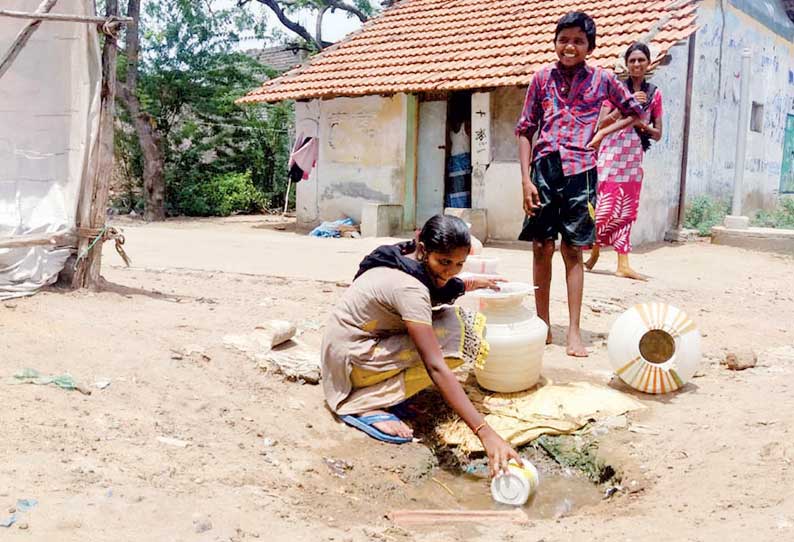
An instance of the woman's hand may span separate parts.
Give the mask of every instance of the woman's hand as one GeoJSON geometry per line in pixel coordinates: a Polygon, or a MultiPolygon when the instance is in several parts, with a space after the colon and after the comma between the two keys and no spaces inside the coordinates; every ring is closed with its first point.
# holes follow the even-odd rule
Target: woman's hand
{"type": "Polygon", "coordinates": [[[486,425],[479,433],[479,437],[482,443],[488,457],[490,474],[492,478],[496,476],[500,473],[508,471],[508,464],[512,458],[521,465],[521,459],[515,449],[498,435],[490,426],[486,425]]]}
{"type": "Polygon", "coordinates": [[[634,93],[634,95],[635,99],[641,104],[646,104],[648,100],[647,94],[643,91],[638,91],[634,93]]]}
{"type": "Polygon", "coordinates": [[[603,132],[599,130],[593,137],[591,141],[587,144],[587,148],[598,151],[603,140],[604,136],[603,132]]]}
{"type": "Polygon", "coordinates": [[[500,289],[498,282],[507,282],[507,279],[499,277],[469,277],[464,280],[466,286],[466,290],[469,291],[483,289],[489,289],[499,291],[500,289]]]}

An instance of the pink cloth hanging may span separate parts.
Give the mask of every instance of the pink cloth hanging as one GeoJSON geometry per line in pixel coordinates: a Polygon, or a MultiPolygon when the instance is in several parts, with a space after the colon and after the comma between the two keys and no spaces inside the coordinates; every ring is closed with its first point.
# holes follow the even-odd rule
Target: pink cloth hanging
{"type": "Polygon", "coordinates": [[[312,137],[305,137],[302,131],[297,138],[293,146],[289,161],[288,168],[292,174],[296,166],[302,173],[299,178],[304,180],[308,179],[311,171],[316,164],[319,153],[319,142],[318,138],[312,137]]]}

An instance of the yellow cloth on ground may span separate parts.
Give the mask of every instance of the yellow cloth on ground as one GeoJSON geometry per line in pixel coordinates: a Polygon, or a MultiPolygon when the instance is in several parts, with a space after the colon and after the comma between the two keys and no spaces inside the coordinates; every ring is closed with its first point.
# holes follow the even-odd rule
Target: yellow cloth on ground
{"type": "MultiPolygon", "coordinates": [[[[590,419],[600,420],[645,408],[642,403],[630,396],[614,389],[585,382],[573,382],[565,384],[553,384],[547,381],[530,390],[511,394],[488,393],[475,385],[467,385],[467,393],[479,411],[485,414],[486,421],[496,432],[512,445],[517,446],[525,444],[544,434],[558,435],[572,433],[587,424],[590,419]]],[[[436,429],[442,443],[458,447],[465,453],[483,450],[481,443],[463,421],[456,417],[453,421],[441,425],[436,429]]]]}

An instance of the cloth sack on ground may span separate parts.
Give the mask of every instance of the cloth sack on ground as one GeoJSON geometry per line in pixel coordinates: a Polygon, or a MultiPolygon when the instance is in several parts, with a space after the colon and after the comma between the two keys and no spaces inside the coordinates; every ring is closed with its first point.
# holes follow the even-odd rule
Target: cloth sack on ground
{"type": "MultiPolygon", "coordinates": [[[[565,384],[554,384],[543,380],[538,387],[522,392],[510,394],[487,393],[474,384],[467,384],[467,393],[478,410],[485,414],[485,420],[500,436],[514,446],[524,445],[544,434],[556,435],[573,433],[584,426],[591,420],[601,420],[646,408],[642,403],[628,395],[613,389],[584,382],[573,382],[565,384]]],[[[483,451],[482,444],[464,422],[457,418],[439,426],[437,432],[441,442],[451,446],[457,446],[465,453],[483,451]]]]}

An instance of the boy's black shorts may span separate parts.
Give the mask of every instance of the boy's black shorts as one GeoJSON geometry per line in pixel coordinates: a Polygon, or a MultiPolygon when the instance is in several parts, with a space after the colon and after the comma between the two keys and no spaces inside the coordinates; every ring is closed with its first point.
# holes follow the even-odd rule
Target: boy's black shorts
{"type": "Polygon", "coordinates": [[[596,202],[597,168],[570,176],[563,175],[561,158],[557,151],[536,161],[532,168],[532,180],[539,193],[541,208],[531,217],[525,218],[519,240],[532,241],[557,240],[558,233],[569,246],[588,247],[594,245],[596,229],[588,208],[588,200],[595,209],[596,202]]]}

